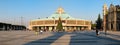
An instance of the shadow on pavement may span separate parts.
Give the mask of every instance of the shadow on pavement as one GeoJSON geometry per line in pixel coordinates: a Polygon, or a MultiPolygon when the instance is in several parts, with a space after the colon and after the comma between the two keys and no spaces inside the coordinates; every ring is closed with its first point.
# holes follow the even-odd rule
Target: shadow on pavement
{"type": "Polygon", "coordinates": [[[41,39],[34,41],[32,41],[28,43],[24,44],[25,45],[50,45],[56,41],[57,39],[66,34],[68,34],[72,35],[70,40],[69,45],[120,45],[120,40],[116,40],[108,37],[102,36],[97,36],[96,37],[95,32],[89,33],[83,32],[85,33],[70,32],[72,33],[60,32],[55,32],[53,33],[54,35],[41,39]],[[104,41],[109,41],[107,42],[104,41]],[[105,42],[105,43],[104,44],[104,42],[105,42]],[[113,42],[115,43],[112,43],[113,42]]]}
{"type": "Polygon", "coordinates": [[[83,45],[89,43],[87,44],[93,43],[97,43],[97,41],[95,41],[99,39],[97,38],[95,38],[83,37],[83,35],[86,36],[88,36],[83,34],[84,33],[80,33],[72,32],[72,34],[75,34],[71,36],[70,43],[69,45],[83,45]]]}
{"type": "MultiPolygon", "coordinates": [[[[120,35],[118,35],[107,33],[106,35],[114,36],[115,37],[120,38],[120,35]]],[[[101,33],[104,34],[106,33],[101,33]]]]}
{"type": "Polygon", "coordinates": [[[28,43],[27,43],[23,45],[50,45],[51,44],[66,33],[62,32],[54,32],[53,35],[45,38],[34,41],[32,41],[28,43]]]}
{"type": "Polygon", "coordinates": [[[96,36],[95,33],[92,34],[91,33],[76,33],[76,32],[73,32],[72,34],[75,34],[75,35],[71,36],[71,40],[69,45],[90,45],[91,43],[92,45],[103,45],[104,44],[104,45],[120,45],[120,40],[116,40],[108,37],[96,36]],[[106,42],[105,43],[100,43],[99,40],[102,39],[103,41],[106,40],[106,41],[111,41],[111,42],[109,42],[109,44],[107,44],[106,42]],[[83,34],[84,36],[89,36],[89,37],[84,37],[84,38],[81,38],[83,34]],[[93,37],[93,38],[89,38],[89,37],[93,37]],[[111,43],[111,42],[115,42],[115,43],[111,43]],[[79,37],[78,36],[79,36],[79,37]],[[81,36],[81,37],[80,36],[81,36]],[[78,38],[77,38],[78,37],[78,38]],[[105,43],[106,43],[106,44],[105,43]]]}

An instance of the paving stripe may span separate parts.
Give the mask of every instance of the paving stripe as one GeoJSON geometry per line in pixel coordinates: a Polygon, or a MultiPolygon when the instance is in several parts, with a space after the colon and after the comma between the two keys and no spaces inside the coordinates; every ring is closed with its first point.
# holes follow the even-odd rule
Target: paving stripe
{"type": "Polygon", "coordinates": [[[71,39],[70,36],[72,36],[67,34],[65,35],[64,35],[58,39],[53,43],[50,45],[69,45],[70,39],[71,39]]]}

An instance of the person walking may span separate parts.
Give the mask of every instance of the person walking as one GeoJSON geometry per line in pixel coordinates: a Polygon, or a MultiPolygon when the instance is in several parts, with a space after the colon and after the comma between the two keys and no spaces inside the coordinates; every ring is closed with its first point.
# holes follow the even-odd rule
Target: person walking
{"type": "Polygon", "coordinates": [[[98,37],[99,33],[98,29],[96,29],[96,30],[96,34],[98,37]]]}
{"type": "Polygon", "coordinates": [[[40,34],[44,33],[43,32],[43,30],[40,30],[40,34]]]}

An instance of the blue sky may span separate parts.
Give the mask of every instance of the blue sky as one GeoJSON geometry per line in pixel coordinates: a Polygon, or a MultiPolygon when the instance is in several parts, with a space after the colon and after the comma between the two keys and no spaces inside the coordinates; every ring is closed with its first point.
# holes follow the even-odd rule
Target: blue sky
{"type": "Polygon", "coordinates": [[[109,7],[109,6],[111,3],[115,5],[120,5],[120,0],[0,0],[0,22],[3,22],[15,24],[20,24],[21,20],[21,17],[23,17],[23,23],[26,25],[30,24],[28,23],[31,19],[32,20],[39,18],[45,18],[49,16],[54,13],[59,6],[63,7],[66,13],[67,13],[73,17],[76,18],[90,20],[94,22],[97,18],[98,14],[100,13],[102,17],[102,7],[104,3],[106,3],[108,7],[109,7]]]}

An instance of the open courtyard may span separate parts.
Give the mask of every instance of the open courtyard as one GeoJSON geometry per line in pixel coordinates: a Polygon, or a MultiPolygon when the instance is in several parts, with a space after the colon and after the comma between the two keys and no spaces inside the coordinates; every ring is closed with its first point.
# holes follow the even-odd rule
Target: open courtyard
{"type": "Polygon", "coordinates": [[[101,31],[100,35],[98,36],[95,35],[95,31],[83,31],[69,32],[44,32],[41,34],[36,35],[34,31],[0,31],[0,45],[120,45],[120,37],[119,39],[120,35],[120,32],[114,32],[108,31],[106,36],[104,33],[104,32],[101,31]]]}

